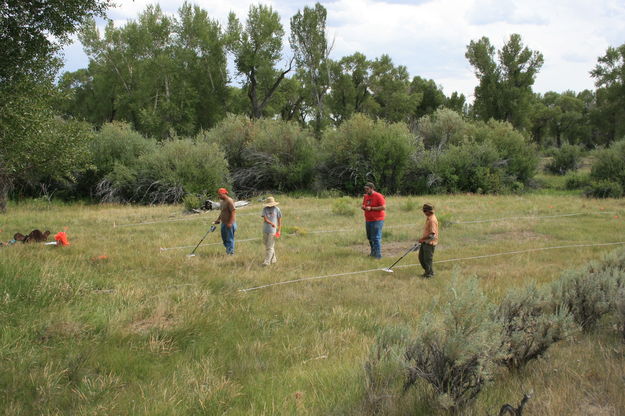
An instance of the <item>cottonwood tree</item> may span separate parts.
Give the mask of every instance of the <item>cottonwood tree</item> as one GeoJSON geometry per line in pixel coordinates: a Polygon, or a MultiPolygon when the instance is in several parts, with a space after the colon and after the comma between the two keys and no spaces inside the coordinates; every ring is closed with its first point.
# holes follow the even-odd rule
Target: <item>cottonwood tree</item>
{"type": "Polygon", "coordinates": [[[56,175],[70,174],[68,163],[82,158],[84,146],[71,146],[74,139],[79,140],[84,134],[73,124],[55,123],[51,100],[55,93],[51,83],[61,63],[54,55],[82,21],[93,15],[102,14],[109,4],[109,0],[85,0],[68,2],[59,0],[42,1],[20,0],[0,0],[0,98],[0,213],[5,211],[9,191],[13,183],[27,173],[33,173],[36,168],[42,169],[53,168],[56,175]]]}
{"type": "Polygon", "coordinates": [[[262,117],[264,111],[281,83],[292,69],[293,58],[285,70],[274,69],[282,56],[282,39],[284,35],[284,30],[278,14],[270,6],[258,5],[251,5],[249,10],[245,28],[234,13],[230,12],[227,30],[227,48],[234,57],[237,73],[244,78],[245,88],[250,101],[250,114],[252,118],[257,119],[262,117]]]}
{"type": "Polygon", "coordinates": [[[77,114],[96,124],[118,120],[131,122],[142,133],[162,138],[175,134],[191,135],[203,128],[209,128],[225,116],[226,101],[228,96],[224,39],[219,24],[208,17],[206,11],[184,2],[176,17],[168,16],[157,6],[149,6],[138,18],[117,29],[110,21],[101,36],[93,21],[84,26],[80,34],[81,41],[90,60],[87,76],[77,78],[76,74],[67,74],[61,83],[69,81],[76,100],[85,101],[73,107],[94,109],[91,113],[81,112],[77,114]]]}
{"type": "Polygon", "coordinates": [[[520,34],[512,34],[509,39],[497,53],[497,60],[495,60],[495,48],[486,36],[477,41],[471,41],[467,48],[466,57],[475,69],[475,74],[479,81],[479,85],[475,87],[475,99],[473,110],[477,118],[486,121],[491,118],[512,123],[517,128],[526,130],[529,126],[529,110],[533,96],[532,88],[537,74],[544,62],[543,56],[540,52],[531,50],[523,45],[520,34]]]}
{"type": "Polygon", "coordinates": [[[381,118],[391,122],[406,121],[410,120],[413,110],[418,106],[422,99],[423,93],[412,90],[407,69],[405,66],[395,66],[389,55],[383,55],[371,63],[371,70],[369,78],[369,86],[372,100],[368,100],[365,106],[365,112],[374,117],[381,118]]]}
{"type": "Polygon", "coordinates": [[[369,73],[371,62],[361,53],[357,52],[352,55],[344,57],[338,61],[330,61],[330,81],[331,89],[327,99],[328,109],[331,117],[335,125],[339,125],[343,122],[351,118],[354,113],[364,112],[366,102],[370,99],[371,91],[369,88],[369,73]]]}
{"type": "Polygon", "coordinates": [[[591,72],[591,76],[595,79],[595,84],[597,87],[597,102],[600,109],[601,115],[598,119],[604,132],[606,142],[609,143],[625,135],[625,43],[617,47],[609,47],[604,55],[598,58],[598,63],[591,72]]]}
{"type": "Polygon", "coordinates": [[[317,2],[313,8],[306,7],[291,18],[291,30],[290,43],[294,53],[295,61],[300,72],[300,77],[306,90],[305,95],[313,108],[314,118],[314,129],[316,136],[320,139],[325,113],[324,99],[329,87],[329,78],[328,57],[332,47],[328,45],[326,34],[326,25],[327,9],[317,2]]]}

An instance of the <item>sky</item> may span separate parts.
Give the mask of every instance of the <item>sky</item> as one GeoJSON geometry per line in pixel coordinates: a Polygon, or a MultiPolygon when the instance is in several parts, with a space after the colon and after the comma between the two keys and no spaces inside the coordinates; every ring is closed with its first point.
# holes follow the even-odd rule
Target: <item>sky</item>
{"type": "MultiPolygon", "coordinates": [[[[471,101],[477,81],[472,68],[465,57],[466,48],[470,41],[486,36],[498,50],[514,32],[520,34],[524,45],[543,54],[545,63],[537,76],[533,87],[535,92],[556,91],[594,89],[594,82],[589,73],[609,46],[618,46],[625,43],[625,0],[362,0],[332,0],[319,2],[327,9],[327,36],[334,44],[330,57],[336,60],[359,51],[371,60],[387,53],[396,65],[405,65],[410,75],[434,80],[448,96],[455,91],[462,93],[471,101]]],[[[284,56],[288,58],[292,54],[288,47],[289,22],[291,17],[306,6],[314,7],[315,1],[293,0],[190,0],[189,3],[198,5],[225,28],[229,12],[234,12],[244,23],[250,4],[270,5],[279,14],[286,32],[284,56]]],[[[159,4],[164,12],[175,16],[184,0],[115,0],[119,6],[109,9],[107,16],[120,27],[130,20],[135,20],[148,4],[159,4]]],[[[64,49],[65,70],[71,71],[87,67],[89,61],[77,41],[64,49]]]]}

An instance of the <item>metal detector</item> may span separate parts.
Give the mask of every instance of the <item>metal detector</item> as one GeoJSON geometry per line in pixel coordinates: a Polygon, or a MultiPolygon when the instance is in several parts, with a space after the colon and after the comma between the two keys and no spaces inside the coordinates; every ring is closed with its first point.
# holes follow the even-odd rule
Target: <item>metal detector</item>
{"type": "Polygon", "coordinates": [[[200,245],[209,233],[210,233],[216,230],[216,226],[215,225],[211,225],[211,226],[209,229],[199,242],[195,247],[191,253],[186,256],[189,257],[193,257],[196,255],[194,254],[196,250],[200,245]]]}
{"type": "MultiPolygon", "coordinates": [[[[395,272],[391,269],[407,255],[411,252],[413,251],[417,251],[419,250],[422,243],[418,242],[415,245],[410,248],[398,259],[390,266],[387,268],[380,269],[388,273],[392,273],[395,272]]],[[[428,240],[426,241],[431,241],[435,236],[434,234],[430,234],[428,240]]]]}

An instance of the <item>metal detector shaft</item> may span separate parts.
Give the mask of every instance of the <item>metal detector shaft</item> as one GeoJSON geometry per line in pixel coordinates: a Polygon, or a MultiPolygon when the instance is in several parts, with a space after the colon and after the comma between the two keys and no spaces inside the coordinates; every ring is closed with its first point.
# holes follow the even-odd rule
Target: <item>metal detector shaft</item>
{"type": "Polygon", "coordinates": [[[188,256],[192,256],[196,250],[200,245],[209,233],[213,232],[216,228],[216,226],[215,225],[211,225],[211,226],[193,250],[188,256]]]}
{"type": "Polygon", "coordinates": [[[392,270],[392,266],[393,267],[407,255],[411,252],[413,251],[417,251],[420,247],[421,243],[417,243],[412,247],[398,259],[390,266],[385,270],[392,270]]]}

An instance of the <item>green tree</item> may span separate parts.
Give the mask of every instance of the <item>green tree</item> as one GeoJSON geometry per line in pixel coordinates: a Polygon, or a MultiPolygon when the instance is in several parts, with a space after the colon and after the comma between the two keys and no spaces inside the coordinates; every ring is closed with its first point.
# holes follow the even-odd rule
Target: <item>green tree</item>
{"type": "Polygon", "coordinates": [[[330,76],[331,90],[328,96],[328,104],[330,115],[335,125],[339,125],[350,118],[355,113],[363,112],[366,104],[371,96],[371,92],[369,88],[369,73],[371,62],[367,60],[366,56],[358,52],[343,58],[339,61],[330,63],[330,76]]]}
{"type": "Polygon", "coordinates": [[[418,93],[422,95],[422,98],[414,111],[413,115],[415,119],[419,119],[424,116],[432,113],[445,104],[446,98],[441,88],[432,80],[427,80],[416,75],[411,82],[411,91],[414,93],[418,93]]]}
{"type": "Polygon", "coordinates": [[[609,47],[604,55],[598,58],[598,63],[591,72],[591,76],[595,79],[595,83],[597,87],[597,101],[601,116],[596,119],[600,124],[602,132],[605,138],[605,142],[610,143],[619,138],[625,135],[625,43],[617,47],[609,47]]]}
{"type": "Polygon", "coordinates": [[[71,74],[66,77],[71,81],[69,85],[79,92],[74,98],[86,101],[74,107],[95,109],[93,113],[86,115],[86,119],[97,124],[118,120],[131,122],[142,133],[164,138],[176,134],[191,135],[203,128],[208,128],[224,117],[228,94],[224,40],[219,24],[209,18],[206,12],[198,7],[184,3],[176,17],[166,16],[158,6],[150,6],[139,16],[138,20],[127,23],[124,27],[116,28],[110,21],[101,37],[93,21],[83,27],[80,38],[90,60],[88,76],[78,78],[79,84],[72,83],[76,78],[71,74]],[[81,91],[90,91],[85,96],[81,91]]]}
{"type": "Polygon", "coordinates": [[[554,92],[547,92],[544,97],[543,101],[550,111],[551,116],[549,121],[550,131],[555,137],[556,145],[558,148],[562,147],[563,137],[569,144],[573,144],[577,142],[577,137],[573,136],[577,126],[583,118],[582,112],[584,103],[573,91],[566,91],[561,94],[554,92]]]}
{"type": "Polygon", "coordinates": [[[309,106],[313,107],[314,119],[314,129],[316,136],[320,139],[325,117],[324,100],[329,87],[329,80],[328,57],[331,49],[328,45],[325,32],[327,11],[321,4],[316,3],[314,8],[305,7],[303,12],[299,12],[291,18],[291,30],[290,43],[293,50],[296,63],[301,73],[301,77],[306,90],[307,101],[309,101],[309,106]]]}
{"type": "Polygon", "coordinates": [[[291,70],[293,60],[290,61],[288,66],[284,71],[279,71],[274,68],[282,56],[282,39],[284,35],[284,30],[278,14],[269,6],[257,5],[251,5],[249,10],[245,28],[240,22],[234,13],[230,13],[227,30],[227,48],[233,54],[237,71],[245,80],[245,88],[251,104],[250,113],[251,117],[255,119],[262,117],[263,113],[280,84],[291,70]]]}
{"type": "Polygon", "coordinates": [[[383,118],[391,122],[403,121],[407,122],[413,120],[413,112],[422,100],[423,94],[412,90],[406,66],[401,65],[396,67],[388,55],[383,55],[371,63],[371,70],[369,78],[369,87],[372,93],[372,99],[367,101],[365,111],[368,114],[373,117],[383,118]]]}
{"type": "Polygon", "coordinates": [[[59,60],[53,55],[83,21],[90,16],[102,14],[110,2],[105,0],[59,1],[2,0],[0,4],[0,43],[2,47],[0,54],[0,213],[5,211],[9,191],[15,181],[21,178],[30,180],[36,175],[71,176],[72,171],[84,162],[85,148],[80,141],[88,136],[82,127],[75,123],[62,123],[56,120],[52,99],[55,95],[53,88],[53,79],[59,67],[59,60]]]}
{"type": "Polygon", "coordinates": [[[477,118],[486,121],[491,118],[512,123],[518,129],[529,129],[529,111],[533,97],[532,88],[537,74],[544,62],[543,56],[540,52],[531,50],[523,45],[520,34],[512,34],[509,39],[497,53],[498,58],[495,62],[495,48],[485,36],[478,41],[471,41],[467,48],[466,57],[474,68],[479,84],[475,89],[474,111],[477,118]]]}
{"type": "Polygon", "coordinates": [[[0,54],[0,82],[11,82],[23,77],[39,75],[39,71],[44,71],[55,68],[51,63],[55,54],[61,46],[83,21],[90,16],[103,14],[107,7],[111,4],[111,0],[87,0],[71,1],[53,0],[45,1],[23,0],[1,0],[0,5],[0,42],[2,46],[0,54]]]}

